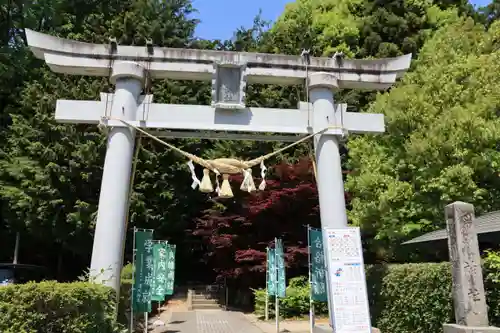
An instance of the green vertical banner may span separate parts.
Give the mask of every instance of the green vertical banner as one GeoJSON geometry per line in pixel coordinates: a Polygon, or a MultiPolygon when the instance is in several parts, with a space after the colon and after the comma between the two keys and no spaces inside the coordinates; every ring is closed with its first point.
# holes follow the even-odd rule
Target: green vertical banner
{"type": "Polygon", "coordinates": [[[286,283],[285,264],[284,255],[283,244],[281,239],[277,239],[275,247],[276,260],[277,272],[277,296],[280,298],[286,298],[286,283]]]}
{"type": "Polygon", "coordinates": [[[269,296],[273,296],[276,295],[277,280],[276,271],[276,260],[275,249],[268,249],[267,252],[267,292],[269,296]]]}
{"type": "Polygon", "coordinates": [[[153,230],[145,231],[134,231],[135,255],[135,267],[134,276],[133,297],[132,301],[133,311],[137,313],[151,312],[151,290],[153,278],[153,271],[154,267],[153,260],[153,244],[152,240],[153,234],[153,230]]]}
{"type": "Polygon", "coordinates": [[[153,246],[154,275],[152,291],[152,295],[151,299],[155,301],[162,301],[165,299],[167,283],[167,246],[166,242],[156,242],[153,246]]]}
{"type": "Polygon", "coordinates": [[[327,302],[326,277],[326,273],[324,257],[322,234],[321,230],[309,228],[310,251],[311,273],[311,283],[312,293],[311,293],[313,301],[327,302]]]}
{"type": "Polygon", "coordinates": [[[166,248],[167,265],[166,272],[166,289],[165,294],[168,295],[173,295],[174,291],[175,273],[175,258],[176,246],[174,245],[168,245],[167,243],[166,248]]]}

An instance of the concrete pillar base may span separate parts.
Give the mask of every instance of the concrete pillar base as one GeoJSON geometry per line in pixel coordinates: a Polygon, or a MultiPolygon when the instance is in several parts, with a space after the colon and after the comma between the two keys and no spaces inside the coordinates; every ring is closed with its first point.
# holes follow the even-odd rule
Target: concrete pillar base
{"type": "Polygon", "coordinates": [[[498,327],[488,326],[484,327],[466,326],[455,324],[444,324],[443,327],[444,333],[500,333],[500,328],[498,327]]]}

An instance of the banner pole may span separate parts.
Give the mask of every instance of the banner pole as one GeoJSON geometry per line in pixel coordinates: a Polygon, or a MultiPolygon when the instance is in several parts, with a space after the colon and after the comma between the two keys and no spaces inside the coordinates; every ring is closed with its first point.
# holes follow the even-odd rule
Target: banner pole
{"type": "Polygon", "coordinates": [[[148,312],[144,312],[144,322],[145,320],[144,329],[144,333],[148,333],[148,312]]]}
{"type": "Polygon", "coordinates": [[[314,333],[315,320],[313,297],[313,289],[312,291],[313,286],[312,275],[311,268],[312,270],[311,251],[310,228],[310,225],[307,225],[307,230],[308,252],[308,271],[309,275],[310,295],[309,293],[310,298],[309,302],[310,308],[309,314],[310,328],[310,333],[314,333]]]}
{"type": "Polygon", "coordinates": [[[275,292],[275,311],[276,329],[276,333],[279,333],[279,301],[278,294],[279,280],[278,282],[279,273],[278,254],[279,256],[277,249],[277,238],[275,238],[275,260],[276,280],[275,285],[276,283],[275,292]]]}
{"type": "Polygon", "coordinates": [[[268,273],[269,267],[269,259],[268,261],[269,255],[269,247],[266,247],[266,290],[265,309],[265,320],[268,321],[269,319],[269,298],[268,287],[268,283],[269,275],[268,277],[269,271],[268,273]]]}
{"type": "Polygon", "coordinates": [[[276,292],[275,299],[275,308],[276,316],[275,314],[276,320],[276,332],[278,333],[280,332],[279,327],[279,299],[277,294],[276,292]]]}
{"type": "Polygon", "coordinates": [[[133,321],[134,317],[133,304],[134,295],[135,275],[135,269],[136,271],[135,264],[135,245],[136,227],[134,227],[133,232],[133,248],[132,269],[132,283],[131,288],[130,309],[130,333],[133,333],[133,321]]]}

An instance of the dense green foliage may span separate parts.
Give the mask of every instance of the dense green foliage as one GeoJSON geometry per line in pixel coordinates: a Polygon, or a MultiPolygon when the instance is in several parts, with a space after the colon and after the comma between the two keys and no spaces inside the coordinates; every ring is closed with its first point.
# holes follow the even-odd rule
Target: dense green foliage
{"type": "Polygon", "coordinates": [[[286,7],[285,11],[273,26],[269,37],[272,41],[273,51],[291,54],[298,53],[302,48],[309,49],[316,56],[330,56],[339,51],[343,51],[347,56],[366,57],[372,56],[379,57],[387,57],[410,53],[417,54],[420,48],[433,30],[446,23],[450,16],[454,15],[453,10],[443,9],[452,5],[457,5],[461,12],[470,12],[470,5],[461,0],[446,3],[427,1],[406,1],[400,0],[384,1],[383,7],[379,1],[347,0],[297,0],[286,7]]]}
{"type": "Polygon", "coordinates": [[[345,188],[353,195],[349,217],[354,224],[361,226],[372,247],[379,250],[382,258],[391,258],[397,255],[394,251],[401,239],[444,227],[443,206],[457,200],[473,203],[479,214],[500,208],[499,196],[500,180],[498,176],[500,129],[498,111],[500,100],[497,87],[500,83],[498,42],[500,24],[494,23],[488,31],[469,19],[459,19],[454,23],[444,27],[422,48],[413,72],[407,74],[400,84],[387,94],[381,95],[369,108],[369,112],[384,113],[386,117],[387,136],[360,136],[348,142],[351,172],[345,188]]]}
{"type": "Polygon", "coordinates": [[[39,283],[29,283],[22,285],[12,285],[0,287],[0,332],[5,333],[53,333],[57,332],[88,333],[108,333],[119,332],[120,326],[114,321],[115,311],[115,292],[110,288],[90,283],[59,283],[50,281],[39,283]]]}
{"type": "MultiPolygon", "coordinates": [[[[23,81],[22,93],[17,96],[16,104],[7,110],[11,121],[0,160],[0,195],[2,202],[2,221],[8,231],[21,231],[25,243],[42,243],[46,252],[40,263],[59,270],[58,278],[69,278],[77,272],[70,272],[65,276],[53,263],[64,262],[64,256],[80,262],[77,266],[79,270],[88,265],[100,185],[106,137],[94,126],[56,124],[52,116],[57,98],[88,100],[97,99],[100,91],[109,91],[107,79],[65,76],[54,73],[29,55],[33,73],[39,79],[23,81]],[[58,260],[50,259],[57,255],[58,260]]],[[[34,22],[43,21],[43,27],[32,26],[29,21],[17,22],[23,26],[64,37],[91,42],[107,42],[107,37],[114,36],[123,44],[145,45],[146,38],[152,38],[156,46],[184,47],[190,44],[196,21],[188,17],[192,10],[189,1],[131,1],[83,2],[76,5],[65,1],[23,6],[24,16],[36,15],[34,22]],[[53,21],[46,19],[47,13],[58,13],[53,21]]],[[[199,209],[196,199],[199,193],[183,190],[186,182],[179,183],[179,174],[188,173],[179,167],[182,159],[149,142],[143,142],[137,173],[135,192],[132,199],[131,228],[139,220],[142,226],[161,230],[169,222],[169,237],[176,236],[180,244],[190,215],[199,209]]],[[[153,88],[157,102],[192,103],[198,104],[207,102],[208,90],[191,83],[180,85],[173,82],[156,82],[153,88]]],[[[190,148],[196,150],[196,144],[190,148]]]]}
{"type": "MultiPolygon", "coordinates": [[[[372,321],[372,325],[382,331],[408,333],[435,333],[442,332],[443,323],[454,323],[454,315],[451,291],[451,271],[449,263],[428,263],[426,264],[405,264],[368,266],[366,270],[368,291],[372,321]]],[[[500,304],[499,257],[498,253],[491,253],[485,257],[484,266],[484,274],[487,292],[487,302],[489,306],[489,318],[492,325],[500,325],[500,304]]],[[[290,281],[290,285],[287,289],[287,297],[280,302],[280,315],[286,317],[307,315],[309,310],[309,289],[306,276],[290,281]]],[[[259,288],[255,293],[255,307],[257,315],[264,316],[265,290],[259,288]]],[[[317,315],[327,315],[327,310],[323,303],[322,306],[315,305],[317,315]]]]}
{"type": "MultiPolygon", "coordinates": [[[[337,52],[342,52],[348,57],[360,58],[373,57],[391,57],[411,53],[416,57],[422,46],[434,31],[455,18],[458,12],[475,16],[469,4],[464,0],[441,1],[407,1],[401,0],[379,1],[349,0],[298,0],[287,5],[286,9],[271,28],[264,41],[262,49],[268,52],[291,54],[300,54],[302,49],[307,49],[315,56],[331,56],[337,52]]],[[[348,103],[351,109],[364,109],[374,96],[374,92],[346,91],[339,91],[337,98],[348,103]]]]}

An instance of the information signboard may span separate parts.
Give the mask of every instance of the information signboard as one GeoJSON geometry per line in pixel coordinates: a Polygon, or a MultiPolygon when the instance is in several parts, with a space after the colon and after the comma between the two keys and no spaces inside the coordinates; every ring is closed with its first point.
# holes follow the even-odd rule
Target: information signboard
{"type": "Polygon", "coordinates": [[[360,232],[359,228],[355,227],[347,227],[345,228],[323,228],[323,237],[325,248],[327,252],[326,260],[328,273],[328,279],[330,298],[330,312],[333,318],[334,331],[337,333],[371,333],[371,324],[364,266],[360,232]]]}

